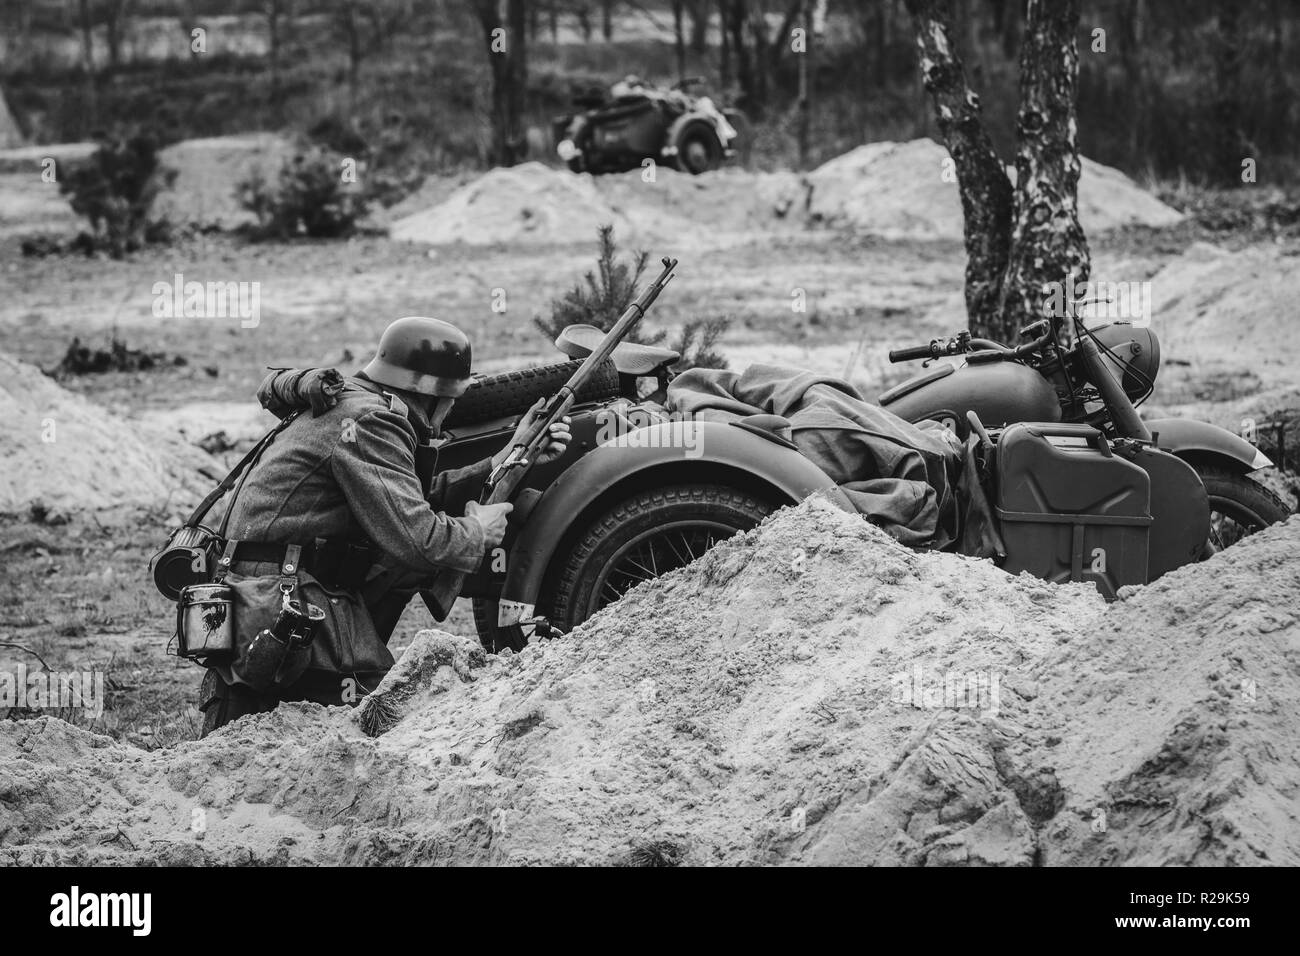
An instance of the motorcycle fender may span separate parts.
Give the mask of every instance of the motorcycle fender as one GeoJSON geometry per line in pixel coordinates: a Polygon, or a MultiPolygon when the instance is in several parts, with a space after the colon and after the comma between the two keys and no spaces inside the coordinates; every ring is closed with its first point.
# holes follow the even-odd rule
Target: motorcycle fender
{"type": "Polygon", "coordinates": [[[1183,458],[1190,454],[1207,454],[1226,459],[1237,466],[1243,473],[1272,466],[1272,461],[1251,443],[1227,430],[1211,424],[1191,419],[1168,419],[1146,420],[1147,429],[1157,438],[1157,446],[1183,458]]]}
{"type": "Polygon", "coordinates": [[[639,429],[598,445],[559,476],[534,505],[507,555],[505,577],[500,598],[498,626],[506,627],[532,615],[547,568],[568,531],[578,522],[591,520],[590,512],[611,504],[611,495],[621,483],[654,477],[656,481],[727,481],[727,475],[744,475],[751,482],[761,485],[774,497],[792,505],[819,491],[846,512],[857,513],[849,500],[820,468],[796,451],[747,430],[722,422],[670,422],[639,429]]]}

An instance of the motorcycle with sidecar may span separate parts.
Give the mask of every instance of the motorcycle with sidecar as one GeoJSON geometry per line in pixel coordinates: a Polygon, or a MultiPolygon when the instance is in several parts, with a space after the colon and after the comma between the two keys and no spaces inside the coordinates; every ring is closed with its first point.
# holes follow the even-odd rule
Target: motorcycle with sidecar
{"type": "Polygon", "coordinates": [[[576,113],[556,119],[552,127],[559,156],[572,171],[597,174],[638,169],[647,159],[663,162],[683,172],[695,175],[719,168],[736,151],[742,119],[737,111],[719,109],[708,96],[692,96],[688,88],[701,81],[699,77],[682,80],[669,89],[655,88],[630,77],[614,85],[606,96],[579,98],[578,105],[585,107],[576,113]]]}
{"type": "MultiPolygon", "coordinates": [[[[1004,545],[1000,565],[1010,573],[1026,571],[1051,581],[1090,581],[1110,600],[1126,585],[1141,585],[1287,516],[1287,507],[1250,475],[1272,463],[1251,444],[1218,427],[1183,419],[1141,420],[1133,403],[1149,394],[1160,359],[1153,332],[1131,328],[1089,329],[1075,316],[1071,322],[1048,318],[1022,331],[1027,343],[1013,347],[963,334],[890,354],[893,361],[954,359],[958,364],[937,365],[880,396],[880,405],[910,421],[940,420],[964,439],[977,435],[977,456],[1004,545]]],[[[478,635],[489,649],[520,648],[531,636],[572,629],[639,583],[690,563],[720,540],[755,526],[773,511],[820,491],[845,510],[853,510],[846,497],[789,439],[788,421],[768,414],[729,423],[676,419],[663,404],[679,353],[655,346],[622,342],[574,398],[571,444],[562,458],[531,470],[513,498],[515,506],[503,544],[464,584],[461,593],[472,599],[478,635]]],[[[604,333],[590,326],[569,326],[555,341],[568,362],[480,378],[452,410],[438,454],[438,469],[460,467],[494,454],[509,440],[518,419],[541,397],[553,394],[599,345],[604,333]]]]}

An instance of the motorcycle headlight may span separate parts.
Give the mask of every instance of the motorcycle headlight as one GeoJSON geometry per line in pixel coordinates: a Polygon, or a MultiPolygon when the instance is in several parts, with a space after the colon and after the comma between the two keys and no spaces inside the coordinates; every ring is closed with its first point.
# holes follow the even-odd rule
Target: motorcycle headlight
{"type": "Polygon", "coordinates": [[[1092,330],[1105,361],[1135,406],[1149,397],[1154,387],[1160,365],[1160,346],[1157,335],[1148,327],[1136,327],[1126,322],[1116,322],[1092,330]]]}

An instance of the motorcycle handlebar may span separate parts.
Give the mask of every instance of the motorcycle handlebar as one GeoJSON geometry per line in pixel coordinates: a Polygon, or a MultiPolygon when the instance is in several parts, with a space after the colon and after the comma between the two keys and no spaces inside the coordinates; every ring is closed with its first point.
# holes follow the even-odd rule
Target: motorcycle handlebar
{"type": "Polygon", "coordinates": [[[976,364],[990,362],[1016,360],[1041,349],[1051,342],[1054,332],[1049,328],[1043,335],[1032,341],[1014,348],[984,338],[954,338],[946,342],[936,338],[926,345],[893,350],[888,353],[889,362],[895,363],[925,359],[935,359],[947,356],[964,355],[967,360],[976,364]]]}
{"type": "Polygon", "coordinates": [[[926,345],[893,350],[889,351],[888,358],[891,363],[896,363],[936,357],[939,353],[935,342],[926,345]]]}

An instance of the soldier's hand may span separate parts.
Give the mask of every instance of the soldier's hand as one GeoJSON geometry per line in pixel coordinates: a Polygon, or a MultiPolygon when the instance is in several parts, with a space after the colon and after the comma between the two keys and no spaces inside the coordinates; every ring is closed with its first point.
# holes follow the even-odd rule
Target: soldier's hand
{"type": "Polygon", "coordinates": [[[466,505],[465,516],[476,519],[483,528],[486,548],[490,550],[500,544],[507,529],[507,517],[513,508],[513,503],[505,502],[484,505],[471,501],[466,505]]]}
{"type": "Polygon", "coordinates": [[[565,416],[562,420],[551,425],[549,431],[549,442],[536,457],[536,464],[545,464],[555,460],[563,455],[571,438],[570,426],[571,420],[569,416],[565,416]]]}
{"type": "MultiPolygon", "coordinates": [[[[533,464],[543,465],[555,460],[563,455],[571,438],[570,426],[571,418],[565,415],[562,420],[551,425],[549,431],[549,441],[536,456],[533,464]]],[[[530,410],[523,416],[507,449],[520,442],[522,434],[537,415],[544,409],[547,399],[543,398],[538,400],[530,410]]]]}

